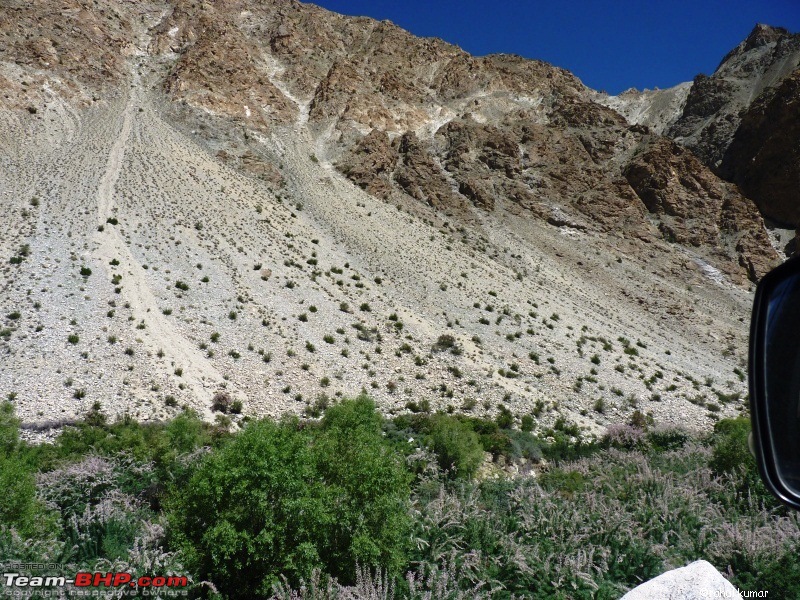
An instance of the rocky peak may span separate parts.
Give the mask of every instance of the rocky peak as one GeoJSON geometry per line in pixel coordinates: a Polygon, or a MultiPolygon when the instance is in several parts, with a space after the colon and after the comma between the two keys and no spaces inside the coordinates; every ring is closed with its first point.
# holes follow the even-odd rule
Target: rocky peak
{"type": "Polygon", "coordinates": [[[742,42],[725,56],[713,74],[696,76],[693,81],[665,90],[638,92],[631,89],[615,97],[597,96],[598,101],[620,112],[630,123],[644,125],[673,139],[693,152],[707,166],[726,179],[738,183],[746,193],[757,202],[767,216],[794,227],[800,225],[789,190],[796,188],[797,159],[788,140],[796,119],[789,108],[783,115],[781,101],[788,108],[794,95],[790,81],[800,66],[800,36],[780,27],[758,24],[742,42]],[[764,119],[766,113],[775,118],[764,119]]]}
{"type": "Polygon", "coordinates": [[[755,48],[778,42],[780,40],[791,35],[789,31],[783,28],[770,26],[765,24],[757,24],[741,45],[742,52],[746,52],[755,48]]]}
{"type": "Polygon", "coordinates": [[[699,75],[694,81],[686,100],[682,114],[665,133],[695,151],[706,164],[717,170],[739,125],[742,114],[747,111],[752,101],[766,90],[776,85],[800,64],[800,36],[796,36],[783,29],[760,25],[753,30],[750,36],[725,57],[715,72],[710,76],[699,75]]]}

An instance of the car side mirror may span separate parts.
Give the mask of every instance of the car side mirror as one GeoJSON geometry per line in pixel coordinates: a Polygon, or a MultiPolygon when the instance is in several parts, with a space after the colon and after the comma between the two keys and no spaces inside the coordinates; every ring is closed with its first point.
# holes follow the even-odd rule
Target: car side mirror
{"type": "Polygon", "coordinates": [[[756,290],[751,324],[749,358],[749,385],[752,425],[752,446],[762,479],[769,490],[782,502],[796,509],[800,509],[800,258],[795,258],[779,266],[762,279],[756,290]]]}

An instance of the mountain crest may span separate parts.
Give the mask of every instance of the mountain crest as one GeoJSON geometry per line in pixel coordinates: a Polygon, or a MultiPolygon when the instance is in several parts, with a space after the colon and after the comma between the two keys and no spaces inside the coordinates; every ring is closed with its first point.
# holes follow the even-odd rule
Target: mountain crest
{"type": "Polygon", "coordinates": [[[726,63],[735,58],[757,49],[779,42],[780,40],[792,37],[792,34],[786,29],[779,27],[775,27],[765,24],[756,24],[748,36],[722,59],[715,72],[720,71],[726,63]]]}
{"type": "Polygon", "coordinates": [[[748,36],[743,43],[743,47],[744,51],[769,44],[777,41],[786,36],[791,35],[789,31],[783,28],[775,27],[765,24],[757,24],[748,36]]]}

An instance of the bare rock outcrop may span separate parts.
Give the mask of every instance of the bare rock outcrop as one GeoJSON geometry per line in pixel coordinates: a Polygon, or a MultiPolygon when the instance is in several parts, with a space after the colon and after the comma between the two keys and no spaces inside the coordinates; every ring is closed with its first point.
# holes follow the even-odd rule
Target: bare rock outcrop
{"type": "Polygon", "coordinates": [[[233,119],[246,121],[252,128],[267,129],[274,123],[288,123],[295,119],[297,110],[295,105],[277,88],[269,80],[265,73],[254,66],[258,61],[258,49],[235,30],[205,19],[201,21],[203,35],[184,50],[166,82],[166,89],[175,100],[181,100],[233,119]]]}
{"type": "Polygon", "coordinates": [[[371,194],[382,199],[388,199],[392,191],[392,175],[397,166],[399,155],[397,151],[391,144],[387,133],[374,128],[370,133],[362,138],[343,158],[337,166],[341,171],[357,185],[371,194]]]}
{"type": "Polygon", "coordinates": [[[796,142],[800,137],[800,120],[797,115],[800,104],[800,69],[797,69],[778,86],[762,94],[742,117],[742,121],[725,155],[720,171],[723,176],[739,184],[745,193],[756,201],[763,214],[773,220],[795,228],[800,227],[800,197],[797,192],[800,187],[800,148],[796,142]]]}
{"type": "Polygon", "coordinates": [[[56,90],[61,98],[83,106],[101,97],[104,90],[115,87],[127,78],[124,57],[133,51],[135,40],[130,23],[131,13],[137,8],[124,4],[105,2],[93,9],[76,0],[66,0],[55,6],[46,0],[11,0],[2,4],[0,23],[0,106],[27,110],[33,115],[48,99],[41,91],[44,85],[56,90]]]}
{"type": "Polygon", "coordinates": [[[667,240],[694,247],[713,247],[718,256],[727,255],[733,261],[723,266],[731,274],[742,267],[750,279],[756,281],[777,263],[778,256],[770,245],[762,221],[754,204],[743,197],[736,187],[719,179],[689,151],[674,142],[662,138],[645,146],[624,170],[625,177],[650,213],[660,218],[659,228],[667,240]]]}
{"type": "Polygon", "coordinates": [[[402,159],[395,175],[395,180],[405,193],[417,200],[423,201],[436,208],[443,209],[452,209],[463,208],[464,200],[453,191],[442,170],[414,133],[405,133],[399,141],[399,152],[402,159]]]}

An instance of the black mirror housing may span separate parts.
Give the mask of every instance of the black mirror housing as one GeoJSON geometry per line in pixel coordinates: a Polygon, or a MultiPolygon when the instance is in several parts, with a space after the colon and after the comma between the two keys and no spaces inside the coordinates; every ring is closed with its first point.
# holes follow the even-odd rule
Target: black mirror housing
{"type": "Polygon", "coordinates": [[[800,510],[800,258],[794,258],[779,266],[764,277],[758,285],[755,296],[751,323],[749,357],[749,391],[753,432],[753,448],[762,480],[773,495],[790,507],[800,510]]]}

